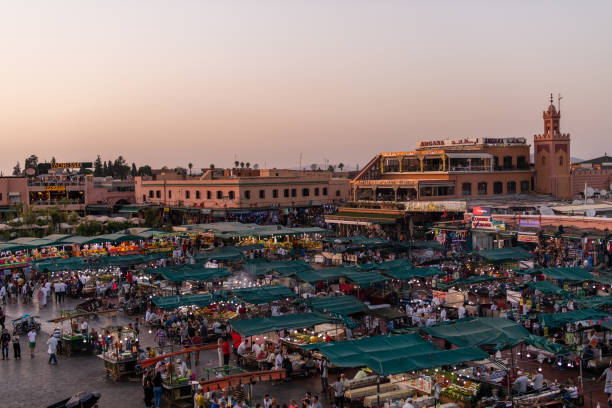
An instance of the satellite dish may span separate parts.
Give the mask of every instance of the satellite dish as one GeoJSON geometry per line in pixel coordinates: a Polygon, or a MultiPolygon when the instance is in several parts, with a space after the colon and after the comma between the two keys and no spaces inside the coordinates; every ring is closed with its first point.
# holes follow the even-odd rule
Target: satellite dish
{"type": "Polygon", "coordinates": [[[594,189],[590,187],[586,187],[586,197],[592,197],[594,195],[595,191],[594,189]]]}
{"type": "Polygon", "coordinates": [[[553,210],[550,208],[546,206],[543,206],[539,208],[539,210],[541,215],[555,215],[553,210]]]}
{"type": "Polygon", "coordinates": [[[33,168],[28,168],[25,170],[25,174],[28,176],[34,176],[36,174],[36,170],[33,168]]]}
{"type": "Polygon", "coordinates": [[[596,211],[592,209],[587,209],[585,212],[585,216],[590,217],[595,217],[596,215],[596,211]]]}

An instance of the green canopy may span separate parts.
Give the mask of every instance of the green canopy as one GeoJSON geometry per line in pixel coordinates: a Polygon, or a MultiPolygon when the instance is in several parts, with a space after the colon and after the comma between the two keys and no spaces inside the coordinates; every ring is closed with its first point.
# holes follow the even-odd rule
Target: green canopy
{"type": "Polygon", "coordinates": [[[95,237],[95,238],[103,240],[103,242],[118,242],[135,241],[139,241],[143,239],[142,237],[135,235],[120,233],[113,233],[109,234],[102,235],[95,237]]]}
{"type": "Polygon", "coordinates": [[[339,342],[317,343],[301,347],[308,350],[318,350],[333,364],[340,367],[367,367],[381,375],[390,375],[470,361],[487,359],[488,354],[475,348],[464,348],[449,350],[440,350],[416,334],[407,334],[392,336],[379,336],[339,342]]]}
{"type": "Polygon", "coordinates": [[[604,306],[612,306],[612,296],[608,295],[609,296],[591,296],[584,299],[576,299],[575,302],[578,306],[588,308],[598,308],[604,306]]]}
{"type": "Polygon", "coordinates": [[[160,273],[164,279],[173,282],[181,282],[189,280],[198,281],[210,281],[231,275],[230,271],[224,268],[203,268],[199,269],[184,269],[177,271],[168,271],[160,273]]]}
{"type": "Polygon", "coordinates": [[[246,303],[253,304],[263,304],[288,298],[292,298],[296,296],[295,293],[285,286],[281,285],[275,285],[271,286],[251,287],[233,290],[233,295],[237,298],[246,303]]]}
{"type": "Polygon", "coordinates": [[[159,308],[168,310],[177,308],[183,306],[196,306],[205,307],[217,301],[217,297],[213,294],[209,293],[203,294],[195,294],[180,296],[174,296],[156,297],[152,298],[153,303],[159,308]]]}
{"type": "Polygon", "coordinates": [[[572,323],[580,321],[595,321],[597,325],[602,321],[606,320],[611,316],[606,312],[602,312],[595,309],[584,309],[582,310],[575,310],[564,313],[546,314],[540,314],[539,318],[543,326],[554,328],[556,327],[560,327],[568,323],[572,323]]]}
{"type": "Polygon", "coordinates": [[[507,278],[488,276],[490,275],[476,275],[474,276],[470,276],[465,279],[460,279],[450,282],[446,283],[438,282],[437,287],[442,289],[449,288],[455,286],[462,286],[475,284],[492,281],[503,279],[507,278]]]}
{"type": "Polygon", "coordinates": [[[25,250],[29,250],[37,247],[30,245],[26,244],[10,243],[3,243],[1,244],[0,245],[0,251],[3,252],[10,251],[8,252],[13,252],[25,250]]]}
{"type": "Polygon", "coordinates": [[[239,248],[240,247],[226,246],[217,248],[211,251],[207,251],[201,254],[195,256],[195,260],[202,262],[206,262],[210,260],[225,261],[229,261],[243,258],[243,254],[239,248]]]}
{"type": "Polygon", "coordinates": [[[365,311],[369,308],[366,305],[353,296],[347,295],[346,296],[326,297],[311,297],[306,299],[306,303],[310,305],[312,309],[318,312],[327,313],[347,315],[365,311]]]}
{"type": "Polygon", "coordinates": [[[540,281],[536,282],[530,282],[526,285],[535,290],[537,290],[545,294],[552,294],[556,295],[569,293],[568,292],[557,286],[553,284],[548,281],[540,281]]]}
{"type": "Polygon", "coordinates": [[[511,247],[507,248],[499,248],[487,250],[481,250],[473,252],[478,255],[484,259],[491,262],[496,262],[515,261],[528,259],[533,257],[533,255],[524,249],[520,247],[511,247]]]}
{"type": "Polygon", "coordinates": [[[62,242],[68,245],[73,244],[79,245],[79,246],[87,244],[93,244],[109,242],[105,239],[101,238],[98,236],[92,236],[88,237],[84,236],[72,236],[62,240],[62,242]]]}
{"type": "Polygon", "coordinates": [[[550,352],[556,354],[567,354],[571,351],[564,346],[560,344],[551,342],[544,337],[533,335],[529,335],[524,339],[525,343],[542,350],[550,352]]]}
{"type": "Polygon", "coordinates": [[[394,244],[399,247],[413,249],[429,249],[442,251],[446,251],[447,249],[445,246],[436,241],[432,240],[433,241],[419,241],[409,242],[401,241],[394,244]]]}
{"type": "Polygon", "coordinates": [[[550,279],[556,280],[581,282],[583,281],[592,280],[594,276],[582,268],[576,267],[557,267],[555,268],[540,268],[527,270],[520,272],[523,273],[533,274],[535,273],[542,274],[546,276],[550,279]]]}
{"type": "Polygon", "coordinates": [[[530,334],[524,327],[508,319],[478,317],[480,318],[466,318],[422,328],[423,331],[434,337],[442,338],[459,347],[474,346],[492,346],[497,349],[502,349],[516,344],[530,334]]]}
{"type": "Polygon", "coordinates": [[[366,271],[354,266],[347,266],[334,268],[299,271],[293,274],[299,279],[310,284],[322,281],[330,281],[343,277],[364,288],[369,286],[374,283],[385,281],[389,279],[376,271],[366,271]]]}
{"type": "Polygon", "coordinates": [[[252,260],[245,263],[245,267],[246,271],[255,276],[263,276],[272,272],[277,272],[283,276],[287,276],[294,275],[299,272],[312,270],[311,266],[302,260],[286,261],[260,262],[254,262],[252,260]]]}
{"type": "Polygon", "coordinates": [[[410,260],[406,258],[400,258],[395,260],[379,263],[360,264],[358,265],[361,269],[368,270],[389,270],[402,267],[405,268],[411,268],[414,266],[410,260]]]}
{"type": "Polygon", "coordinates": [[[160,230],[153,229],[149,229],[135,234],[139,237],[144,240],[150,239],[157,235],[161,234],[165,234],[165,232],[160,230]]]}
{"type": "Polygon", "coordinates": [[[431,277],[443,274],[445,273],[438,267],[429,266],[431,267],[409,268],[401,268],[403,267],[394,268],[384,271],[383,274],[387,275],[394,279],[403,280],[410,280],[416,277],[431,277]]]}
{"type": "Polygon", "coordinates": [[[242,336],[251,336],[270,332],[278,330],[289,329],[296,329],[310,327],[317,324],[330,322],[333,320],[323,315],[309,313],[307,314],[294,314],[260,318],[235,320],[231,322],[232,328],[242,336]]]}

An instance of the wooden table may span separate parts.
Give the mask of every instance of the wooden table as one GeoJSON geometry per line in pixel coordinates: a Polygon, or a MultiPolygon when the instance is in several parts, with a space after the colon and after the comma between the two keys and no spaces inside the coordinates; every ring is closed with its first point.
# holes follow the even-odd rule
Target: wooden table
{"type": "Polygon", "coordinates": [[[104,361],[104,368],[106,375],[111,377],[115,381],[119,380],[123,376],[135,374],[136,368],[137,359],[135,358],[117,360],[111,359],[107,357],[102,354],[96,356],[104,361]]]}

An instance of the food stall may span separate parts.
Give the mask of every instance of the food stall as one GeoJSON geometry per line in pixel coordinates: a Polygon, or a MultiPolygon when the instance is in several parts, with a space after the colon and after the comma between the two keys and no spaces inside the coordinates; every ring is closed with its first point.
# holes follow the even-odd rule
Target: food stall
{"type": "Polygon", "coordinates": [[[121,326],[111,326],[102,329],[103,334],[99,334],[103,342],[103,353],[97,356],[103,361],[106,375],[111,377],[115,381],[119,380],[122,376],[127,376],[136,373],[136,367],[138,351],[137,346],[138,341],[135,330],[121,326]]]}
{"type": "Polygon", "coordinates": [[[102,314],[109,314],[116,313],[116,310],[110,310],[95,312],[84,312],[80,310],[75,310],[71,311],[60,311],[60,317],[49,321],[55,323],[62,323],[62,334],[60,340],[60,347],[61,353],[67,357],[69,357],[74,353],[90,353],[92,350],[93,342],[98,339],[91,338],[89,332],[86,330],[82,331],[79,327],[78,323],[80,319],[86,319],[92,316],[96,316],[102,314]],[[68,330],[64,330],[64,322],[70,321],[68,330]]]}

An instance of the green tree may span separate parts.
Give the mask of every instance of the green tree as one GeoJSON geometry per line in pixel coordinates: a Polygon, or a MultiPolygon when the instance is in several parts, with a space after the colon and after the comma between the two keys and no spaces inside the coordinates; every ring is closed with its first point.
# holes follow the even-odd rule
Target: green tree
{"type": "Polygon", "coordinates": [[[336,171],[335,170],[335,167],[333,165],[329,165],[327,171],[332,172],[336,171]]]}
{"type": "Polygon", "coordinates": [[[138,175],[138,171],[134,162],[133,161],[131,168],[130,176],[134,177],[138,175]]]}
{"type": "Polygon", "coordinates": [[[38,175],[38,157],[35,155],[30,155],[29,157],[25,159],[24,168],[25,169],[32,168],[36,170],[36,171],[38,175]]]}
{"type": "Polygon", "coordinates": [[[20,176],[22,174],[19,162],[17,162],[13,169],[13,176],[20,176]]]}
{"type": "Polygon", "coordinates": [[[144,210],[144,225],[149,228],[154,228],[159,226],[161,221],[160,210],[156,208],[148,208],[144,210]]]}
{"type": "Polygon", "coordinates": [[[189,173],[190,177],[192,175],[192,171],[193,165],[192,163],[188,163],[189,173]]]}
{"type": "Polygon", "coordinates": [[[138,172],[137,175],[140,176],[151,176],[152,174],[152,169],[149,165],[145,165],[138,168],[138,172]]]}
{"type": "Polygon", "coordinates": [[[257,163],[253,165],[253,169],[255,169],[255,170],[259,169],[259,163],[258,165],[257,163]]]}
{"type": "Polygon", "coordinates": [[[342,171],[345,166],[343,163],[339,163],[337,167],[339,168],[341,172],[342,172],[342,171]]]}
{"type": "Polygon", "coordinates": [[[242,170],[245,166],[245,163],[244,162],[240,162],[240,167],[242,170]]]}
{"type": "Polygon", "coordinates": [[[316,171],[317,169],[317,164],[314,163],[310,165],[310,167],[312,171],[316,171]]]}
{"type": "Polygon", "coordinates": [[[248,170],[251,166],[250,162],[246,162],[245,167],[246,165],[246,167],[248,170]]]}
{"type": "Polygon", "coordinates": [[[183,168],[179,166],[174,169],[177,174],[182,176],[186,176],[187,174],[187,169],[183,168]]]}
{"type": "Polygon", "coordinates": [[[104,175],[104,169],[102,163],[102,161],[100,155],[97,155],[97,157],[95,161],[94,162],[94,177],[103,177],[104,175]]]}
{"type": "Polygon", "coordinates": [[[212,162],[209,167],[210,167],[211,171],[212,170],[216,167],[215,166],[212,162]]]}
{"type": "Polygon", "coordinates": [[[125,179],[129,176],[130,172],[130,167],[122,156],[120,155],[115,160],[112,167],[112,174],[113,178],[121,179],[125,179]]]}
{"type": "Polygon", "coordinates": [[[102,177],[107,177],[109,172],[108,167],[107,161],[103,163],[102,177]]]}
{"type": "Polygon", "coordinates": [[[234,164],[234,168],[238,168],[239,166],[240,161],[239,163],[239,161],[235,161],[234,164]]]}
{"type": "Polygon", "coordinates": [[[72,211],[69,216],[68,215],[67,222],[71,225],[75,225],[78,221],[79,218],[78,215],[75,211],[72,211]]]}

